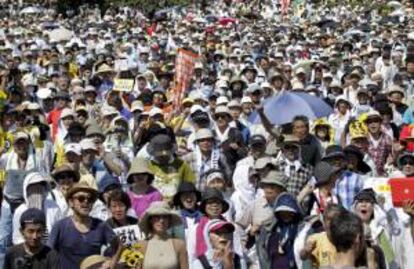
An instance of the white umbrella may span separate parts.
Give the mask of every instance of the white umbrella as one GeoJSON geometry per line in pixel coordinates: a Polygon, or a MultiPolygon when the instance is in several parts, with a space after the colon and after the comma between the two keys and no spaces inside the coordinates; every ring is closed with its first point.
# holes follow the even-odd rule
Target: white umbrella
{"type": "Polygon", "coordinates": [[[27,7],[23,9],[20,12],[20,14],[33,14],[40,13],[44,10],[43,9],[36,7],[27,7]]]}
{"type": "Polygon", "coordinates": [[[59,42],[62,41],[69,41],[73,36],[73,32],[65,28],[58,28],[48,32],[49,38],[59,42]]]}

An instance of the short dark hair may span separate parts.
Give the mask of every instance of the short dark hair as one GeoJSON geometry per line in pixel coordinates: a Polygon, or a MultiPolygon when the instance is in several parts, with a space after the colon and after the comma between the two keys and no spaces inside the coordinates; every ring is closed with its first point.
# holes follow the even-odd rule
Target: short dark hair
{"type": "Polygon", "coordinates": [[[292,121],[292,127],[294,123],[298,121],[302,121],[307,127],[308,129],[309,127],[309,121],[308,117],[307,117],[303,115],[297,115],[299,116],[295,116],[292,121]]]}
{"type": "Polygon", "coordinates": [[[342,206],[337,204],[329,203],[326,207],[324,211],[323,210],[323,215],[324,217],[328,215],[332,215],[336,216],[341,214],[343,212],[347,210],[342,206]]]}
{"type": "Polygon", "coordinates": [[[342,211],[337,217],[333,219],[330,225],[330,238],[332,243],[336,248],[338,252],[345,252],[352,248],[355,241],[358,235],[363,236],[363,225],[361,220],[358,216],[353,213],[346,211],[342,211]]]}
{"type": "Polygon", "coordinates": [[[108,197],[108,201],[107,203],[109,208],[111,202],[119,202],[123,203],[126,207],[127,211],[131,206],[131,201],[127,193],[119,189],[117,189],[110,193],[110,196],[108,197]]]}

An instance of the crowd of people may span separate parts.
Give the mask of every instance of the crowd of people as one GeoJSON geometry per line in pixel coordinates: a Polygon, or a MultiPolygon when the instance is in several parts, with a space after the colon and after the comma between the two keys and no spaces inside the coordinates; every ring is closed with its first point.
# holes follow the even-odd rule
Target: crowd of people
{"type": "Polygon", "coordinates": [[[256,1],[216,0],[165,9],[146,17],[139,8],[110,6],[106,11],[94,6],[81,6],[78,11],[60,15],[50,6],[2,6],[0,22],[0,269],[46,268],[79,269],[105,268],[278,269],[332,268],[414,269],[414,197],[396,203],[388,184],[389,178],[399,178],[412,191],[414,171],[414,18],[413,1],[373,1],[365,5],[332,5],[332,1],[256,1]],[[321,118],[298,105],[278,106],[287,95],[323,103],[332,111],[321,118]],[[178,59],[181,50],[196,55],[188,72],[187,83],[177,86],[178,59]],[[275,116],[289,118],[283,122],[275,122],[275,116]]]}

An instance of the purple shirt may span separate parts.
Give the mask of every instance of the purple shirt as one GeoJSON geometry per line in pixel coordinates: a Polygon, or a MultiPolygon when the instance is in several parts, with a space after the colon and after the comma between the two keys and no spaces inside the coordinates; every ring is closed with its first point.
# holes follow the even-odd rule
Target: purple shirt
{"type": "Polygon", "coordinates": [[[127,191],[131,201],[132,209],[135,211],[138,218],[141,218],[147,209],[151,204],[153,202],[158,201],[162,201],[162,196],[160,192],[155,188],[151,186],[150,186],[148,190],[145,194],[142,195],[138,195],[131,191],[127,191]]]}

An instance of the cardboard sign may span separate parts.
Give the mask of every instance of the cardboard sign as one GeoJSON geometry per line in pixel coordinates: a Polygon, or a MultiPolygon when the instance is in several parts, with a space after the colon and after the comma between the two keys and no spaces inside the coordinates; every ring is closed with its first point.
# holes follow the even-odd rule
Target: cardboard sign
{"type": "Polygon", "coordinates": [[[114,85],[113,89],[116,90],[120,91],[129,92],[133,90],[134,82],[134,80],[132,79],[115,79],[114,81],[114,85]]]}
{"type": "Polygon", "coordinates": [[[139,229],[138,225],[128,225],[130,226],[126,226],[118,228],[112,229],[115,233],[120,239],[123,244],[129,246],[145,238],[143,233],[139,229]]]}
{"type": "Polygon", "coordinates": [[[128,60],[126,59],[116,59],[114,63],[114,67],[115,71],[127,71],[128,69],[128,60]]]}

